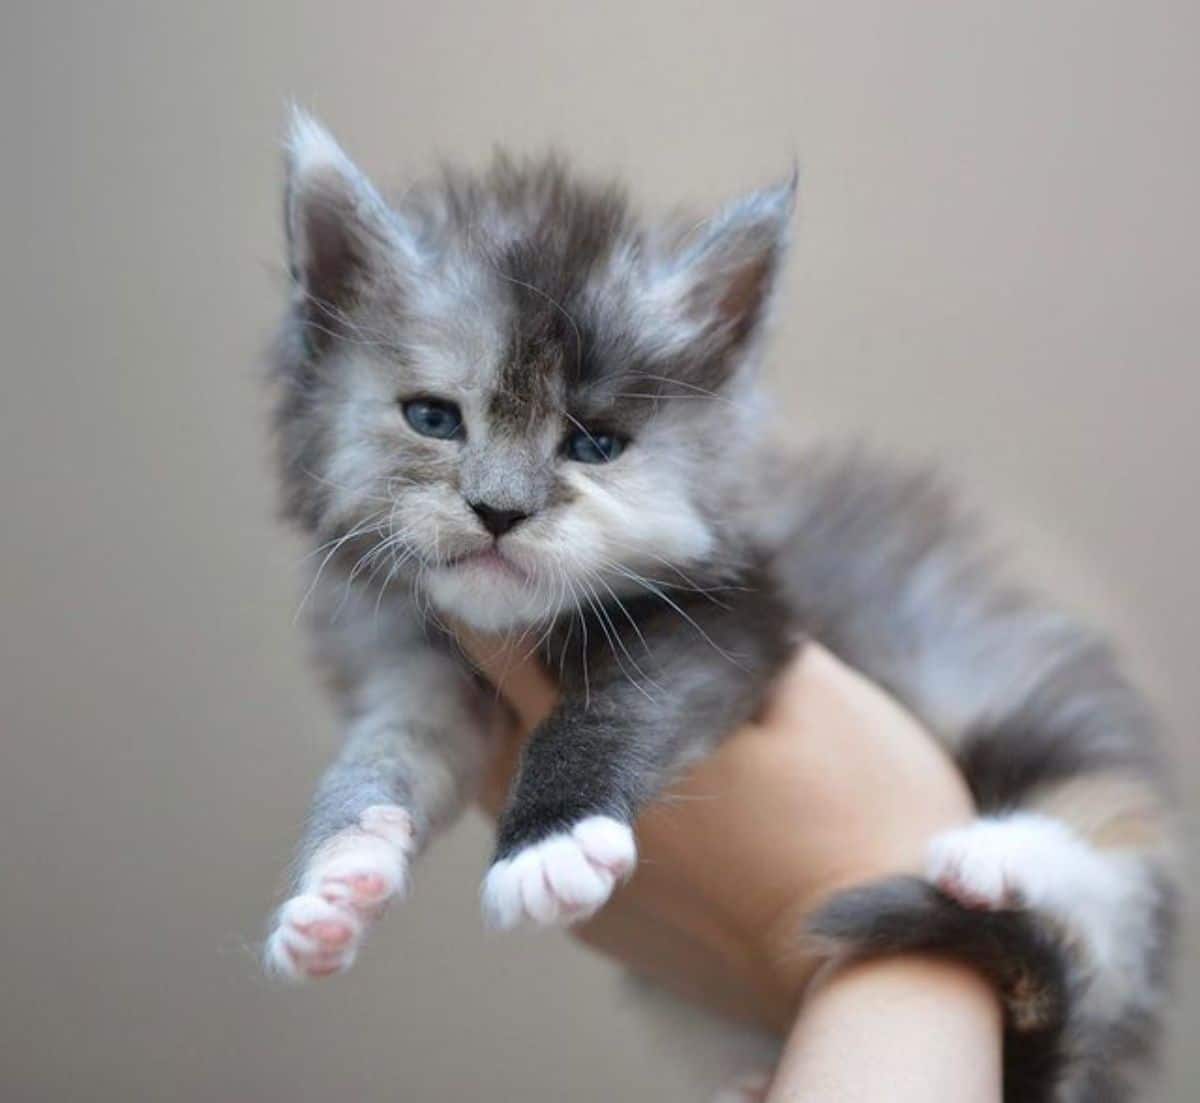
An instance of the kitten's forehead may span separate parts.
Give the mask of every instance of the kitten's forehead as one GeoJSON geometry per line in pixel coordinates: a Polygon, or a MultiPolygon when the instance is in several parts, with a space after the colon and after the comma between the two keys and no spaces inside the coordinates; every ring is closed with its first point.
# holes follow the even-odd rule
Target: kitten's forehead
{"type": "Polygon", "coordinates": [[[411,196],[437,255],[430,281],[405,313],[428,329],[433,339],[420,352],[424,371],[455,386],[484,396],[484,407],[499,426],[516,433],[572,407],[594,406],[605,375],[627,359],[618,346],[629,321],[627,301],[634,285],[641,233],[619,189],[583,185],[554,160],[518,166],[501,158],[484,177],[447,175],[433,190],[411,196]]]}
{"type": "Polygon", "coordinates": [[[489,418],[497,428],[515,435],[525,434],[561,413],[565,405],[561,355],[557,349],[525,350],[514,340],[507,348],[488,394],[487,411],[489,418]]]}
{"type": "Polygon", "coordinates": [[[631,351],[620,349],[622,309],[598,269],[584,270],[573,283],[558,279],[555,295],[530,280],[513,281],[491,254],[479,249],[473,255],[460,253],[412,295],[404,309],[403,339],[412,387],[434,394],[469,396],[499,433],[524,436],[550,421],[561,422],[566,412],[585,417],[611,407],[619,368],[629,366],[631,351]]]}
{"type": "Polygon", "coordinates": [[[514,438],[549,434],[572,422],[632,434],[662,409],[661,400],[680,395],[695,399],[712,385],[702,370],[698,387],[685,381],[693,366],[695,323],[661,303],[661,242],[634,216],[621,190],[572,179],[554,160],[517,169],[503,161],[484,177],[451,176],[414,195],[400,209],[423,225],[427,267],[402,310],[414,376],[428,392],[465,396],[489,432],[514,438]]]}
{"type": "Polygon", "coordinates": [[[382,358],[387,361],[393,347],[403,370],[404,381],[412,393],[446,397],[484,395],[493,387],[506,353],[511,328],[509,299],[483,271],[481,266],[461,256],[440,257],[421,272],[419,278],[403,277],[379,290],[370,307],[369,328],[388,337],[382,358]]]}

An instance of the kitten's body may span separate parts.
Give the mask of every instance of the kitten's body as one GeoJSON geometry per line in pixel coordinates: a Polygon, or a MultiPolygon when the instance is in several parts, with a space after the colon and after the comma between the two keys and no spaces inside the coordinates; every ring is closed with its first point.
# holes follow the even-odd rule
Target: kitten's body
{"type": "Polygon", "coordinates": [[[1145,709],[1101,641],[1000,577],[967,518],[933,478],[848,451],[786,457],[763,440],[754,377],[758,340],[789,222],[791,186],[749,198],[687,237],[639,226],[618,194],[577,185],[555,165],[499,166],[483,180],[448,178],[389,209],[322,130],[301,118],[291,140],[288,227],[298,294],[280,344],[280,422],[288,511],[321,546],[311,602],[322,657],[346,717],[347,747],[321,783],[302,854],[298,894],[284,909],[268,953],[282,971],[310,975],[343,970],[385,899],[401,889],[410,855],[455,814],[484,762],[496,704],[459,654],[441,618],[522,634],[561,675],[562,705],[529,742],[483,892],[492,923],[571,921],[598,909],[636,860],[630,824],[686,762],[702,755],[756,708],[768,681],[804,638],[816,638],[905,701],[954,755],[977,799],[981,820],[931,846],[928,882],[903,878],[836,898],[813,924],[843,954],[918,948],[967,957],[992,975],[1009,1000],[1007,1097],[1014,1100],[1119,1100],[1152,1039],[1170,933],[1171,894],[1159,783],[1145,709]]]}

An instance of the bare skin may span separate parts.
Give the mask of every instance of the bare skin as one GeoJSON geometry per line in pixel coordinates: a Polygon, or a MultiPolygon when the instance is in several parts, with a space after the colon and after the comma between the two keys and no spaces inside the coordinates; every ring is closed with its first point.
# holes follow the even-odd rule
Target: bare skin
{"type": "MultiPolygon", "coordinates": [[[[914,957],[865,963],[824,978],[808,992],[816,964],[801,942],[804,917],[838,889],[891,873],[920,871],[925,845],[937,833],[972,819],[972,802],[957,770],[921,726],[895,701],[819,646],[807,646],[786,672],[758,721],[745,726],[677,783],[636,825],[640,863],[633,877],[594,918],[571,929],[578,940],[687,998],[789,1037],[785,1055],[766,1098],[771,1102],[863,1100],[987,1103],[1000,1100],[1000,1010],[988,985],[966,968],[914,957]]],[[[520,721],[504,743],[483,787],[479,803],[494,818],[504,803],[525,737],[553,708],[558,691],[545,672],[489,639],[467,636],[463,644],[513,707],[520,721]]]]}

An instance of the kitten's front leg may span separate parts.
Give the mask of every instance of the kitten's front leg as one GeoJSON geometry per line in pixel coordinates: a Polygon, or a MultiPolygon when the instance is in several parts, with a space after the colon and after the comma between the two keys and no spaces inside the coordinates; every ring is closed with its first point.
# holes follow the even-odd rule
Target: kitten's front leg
{"type": "Polygon", "coordinates": [[[389,902],[405,893],[410,861],[436,830],[454,817],[477,778],[485,751],[486,703],[456,657],[414,638],[407,648],[384,648],[371,655],[371,665],[363,670],[346,663],[360,678],[348,691],[352,711],[342,752],[323,776],[314,798],[298,862],[293,895],[280,909],[266,948],[267,968],[292,980],[342,973],[352,965],[367,931],[389,902]]]}
{"type": "Polygon", "coordinates": [[[637,682],[629,676],[628,663],[595,664],[587,689],[564,684],[564,699],[554,714],[535,732],[526,748],[508,809],[501,818],[496,855],[481,892],[485,917],[492,926],[507,930],[528,919],[543,924],[567,924],[589,917],[606,902],[616,885],[633,872],[637,856],[632,824],[644,804],[655,797],[683,763],[706,752],[753,711],[769,678],[787,653],[785,642],[741,635],[735,622],[714,624],[710,613],[705,639],[681,638],[677,625],[669,623],[663,639],[655,639],[654,624],[642,622],[639,641],[648,656],[637,682]]]}
{"type": "Polygon", "coordinates": [[[268,970],[293,981],[345,972],[352,965],[368,928],[382,913],[387,903],[406,889],[408,864],[415,843],[411,817],[401,805],[388,803],[367,806],[354,825],[332,833],[304,864],[296,883],[295,892],[280,909],[266,946],[265,959],[268,970]]]}

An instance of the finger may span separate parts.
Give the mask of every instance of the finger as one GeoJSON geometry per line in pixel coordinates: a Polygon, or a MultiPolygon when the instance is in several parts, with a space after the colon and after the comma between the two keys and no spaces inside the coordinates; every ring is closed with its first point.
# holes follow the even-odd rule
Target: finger
{"type": "Polygon", "coordinates": [[[530,657],[527,647],[517,647],[511,640],[482,634],[469,629],[458,629],[457,636],[461,646],[477,667],[514,708],[524,730],[529,731],[547,717],[556,705],[559,696],[557,686],[535,658],[530,657]]]}

